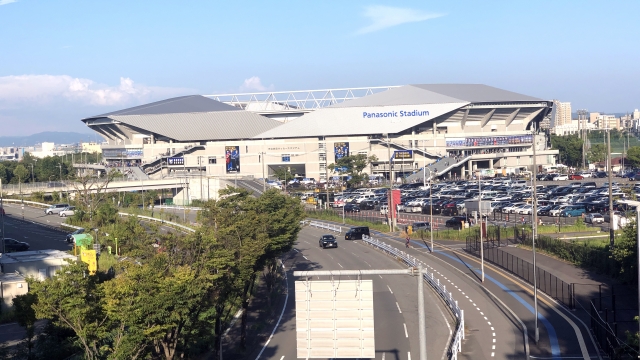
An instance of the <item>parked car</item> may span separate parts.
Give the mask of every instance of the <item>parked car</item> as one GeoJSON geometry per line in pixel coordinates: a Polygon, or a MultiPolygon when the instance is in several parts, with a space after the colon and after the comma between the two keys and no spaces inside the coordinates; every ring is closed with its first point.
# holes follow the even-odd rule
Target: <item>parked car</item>
{"type": "Polygon", "coordinates": [[[360,202],[359,205],[360,210],[371,210],[375,209],[375,205],[373,200],[364,200],[360,202]]]}
{"type": "Polygon", "coordinates": [[[581,215],[586,213],[586,210],[584,206],[578,205],[572,205],[567,207],[560,212],[560,216],[565,217],[570,217],[581,216],[581,215]]]}
{"type": "Polygon", "coordinates": [[[449,228],[452,228],[458,230],[462,229],[464,225],[463,225],[466,221],[466,217],[462,216],[454,216],[445,222],[445,226],[449,228]]]}
{"type": "Polygon", "coordinates": [[[359,206],[355,204],[349,203],[350,204],[346,204],[343,208],[344,212],[360,212],[360,208],[359,206]]]}
{"type": "Polygon", "coordinates": [[[44,213],[47,215],[57,214],[61,211],[70,206],[69,204],[54,204],[44,210],[44,213]]]}
{"type": "Polygon", "coordinates": [[[363,235],[370,236],[370,232],[368,227],[351,227],[345,234],[345,240],[349,240],[362,239],[363,235]]]}
{"type": "Polygon", "coordinates": [[[331,247],[338,248],[338,245],[337,240],[334,235],[322,235],[320,239],[319,240],[319,246],[324,249],[328,247],[331,247]]]}
{"type": "Polygon", "coordinates": [[[381,215],[385,215],[388,214],[388,205],[381,205],[380,208],[380,213],[381,215]]]}
{"type": "Polygon", "coordinates": [[[556,174],[558,175],[554,176],[552,180],[555,181],[569,180],[567,175],[560,174],[556,174]]]}
{"type": "Polygon", "coordinates": [[[608,177],[608,173],[604,171],[598,171],[600,172],[596,172],[594,175],[595,178],[604,178],[608,177]]]}
{"type": "Polygon", "coordinates": [[[412,231],[417,232],[415,231],[424,230],[431,230],[431,226],[429,222],[414,222],[412,225],[412,231]]]}
{"type": "Polygon", "coordinates": [[[600,224],[604,223],[604,216],[599,213],[592,213],[586,215],[585,220],[586,223],[595,224],[600,224]]]}
{"type": "Polygon", "coordinates": [[[5,251],[8,252],[25,251],[29,250],[30,246],[28,243],[15,240],[16,239],[9,238],[5,238],[4,241],[5,251]]]}
{"type": "Polygon", "coordinates": [[[584,178],[585,177],[580,174],[576,173],[577,174],[573,174],[569,175],[569,180],[583,180],[584,178]]]}
{"type": "Polygon", "coordinates": [[[59,216],[62,217],[73,216],[75,213],[75,206],[70,206],[66,208],[59,212],[59,216]]]}

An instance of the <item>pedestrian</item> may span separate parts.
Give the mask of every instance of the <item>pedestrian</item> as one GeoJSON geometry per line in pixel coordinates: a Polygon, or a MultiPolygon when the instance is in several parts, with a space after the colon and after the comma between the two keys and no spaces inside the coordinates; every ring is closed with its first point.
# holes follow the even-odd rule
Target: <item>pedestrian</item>
{"type": "Polygon", "coordinates": [[[406,242],[405,244],[406,248],[409,248],[410,246],[410,237],[408,234],[406,238],[406,242]]]}

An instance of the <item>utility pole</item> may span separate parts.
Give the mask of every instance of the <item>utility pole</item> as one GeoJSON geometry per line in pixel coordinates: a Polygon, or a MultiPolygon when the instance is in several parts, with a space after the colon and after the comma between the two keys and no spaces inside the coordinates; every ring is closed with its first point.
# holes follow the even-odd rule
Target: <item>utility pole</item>
{"type": "MultiPolygon", "coordinates": [[[[537,171],[536,146],[536,124],[535,121],[532,125],[533,129],[532,133],[533,139],[533,161],[532,184],[532,195],[533,193],[532,206],[533,221],[532,228],[532,252],[533,258],[534,280],[534,318],[535,338],[535,342],[538,343],[539,339],[538,316],[537,275],[536,258],[536,245],[538,221],[537,214],[537,188],[536,179],[537,171]]],[[[584,150],[583,152],[583,168],[584,166],[584,150]]]]}
{"type": "Polygon", "coordinates": [[[587,131],[586,127],[587,119],[586,117],[588,113],[586,109],[581,109],[576,112],[578,113],[579,131],[581,129],[580,135],[582,140],[582,168],[585,169],[586,167],[586,158],[587,144],[586,146],[588,136],[587,135],[587,131]]]}
{"type": "Polygon", "coordinates": [[[429,181],[429,187],[430,195],[429,193],[430,213],[430,220],[429,224],[430,238],[430,252],[434,253],[433,252],[433,208],[432,187],[432,174],[430,168],[429,170],[430,174],[429,181]]]}
{"type": "Polygon", "coordinates": [[[393,201],[392,184],[393,186],[393,175],[391,167],[391,163],[390,142],[388,134],[383,134],[387,139],[386,144],[387,142],[388,155],[389,163],[388,161],[389,179],[389,184],[388,207],[388,213],[389,227],[391,233],[393,230],[393,201]]]}
{"type": "Polygon", "coordinates": [[[485,279],[484,270],[484,263],[483,246],[482,217],[482,208],[481,179],[481,173],[478,168],[477,176],[479,193],[478,200],[479,221],[480,229],[480,246],[481,268],[481,282],[484,283],[484,277],[485,279]]]}
{"type": "Polygon", "coordinates": [[[610,135],[610,129],[607,125],[606,133],[607,131],[607,154],[608,152],[607,161],[608,179],[609,201],[610,228],[609,233],[610,245],[613,249],[614,243],[614,229],[615,217],[613,209],[612,186],[611,152],[610,135]]]}
{"type": "Polygon", "coordinates": [[[0,229],[2,233],[2,252],[4,255],[5,251],[5,238],[4,217],[3,199],[2,184],[2,179],[0,179],[0,213],[1,229],[0,229]]]}
{"type": "Polygon", "coordinates": [[[265,177],[265,152],[260,152],[262,165],[263,185],[263,193],[266,192],[266,181],[267,181],[265,177]]]}

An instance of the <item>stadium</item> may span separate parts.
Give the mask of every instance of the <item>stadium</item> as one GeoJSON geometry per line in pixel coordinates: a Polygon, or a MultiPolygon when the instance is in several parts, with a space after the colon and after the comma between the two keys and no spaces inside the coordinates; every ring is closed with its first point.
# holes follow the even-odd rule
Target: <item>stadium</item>
{"type": "Polygon", "coordinates": [[[286,168],[295,174],[320,181],[339,175],[330,165],[342,156],[360,154],[378,157],[365,171],[372,176],[406,182],[422,181],[423,177],[467,177],[479,170],[486,175],[513,173],[522,170],[532,170],[534,143],[536,147],[537,165],[554,165],[559,151],[549,148],[544,134],[537,131],[539,123],[551,113],[553,103],[549,101],[481,84],[419,84],[387,87],[187,96],[174,98],[82,119],[85,124],[105,138],[106,142],[102,147],[104,161],[113,166],[122,164],[139,165],[150,179],[192,175],[221,179],[237,177],[258,179],[271,177],[278,168],[286,168]]]}

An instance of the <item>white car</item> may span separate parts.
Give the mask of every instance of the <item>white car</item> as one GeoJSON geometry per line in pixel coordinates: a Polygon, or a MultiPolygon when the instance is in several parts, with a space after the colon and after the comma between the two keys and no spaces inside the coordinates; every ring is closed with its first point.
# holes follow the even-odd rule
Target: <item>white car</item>
{"type": "Polygon", "coordinates": [[[568,180],[568,175],[562,175],[560,174],[553,177],[553,181],[568,180]]]}
{"type": "Polygon", "coordinates": [[[553,209],[549,211],[549,216],[558,217],[559,215],[562,211],[563,210],[569,206],[568,204],[562,204],[564,205],[559,205],[557,209],[553,209]]]}
{"type": "Polygon", "coordinates": [[[532,205],[528,204],[517,209],[516,212],[519,214],[532,214],[532,205]]]}
{"type": "Polygon", "coordinates": [[[75,210],[75,206],[70,206],[68,207],[67,207],[61,211],[60,210],[59,216],[62,217],[72,216],[76,213],[73,211],[75,210]]]}
{"type": "Polygon", "coordinates": [[[594,175],[590,172],[579,172],[578,175],[580,175],[584,178],[592,178],[593,176],[594,175]]]}

